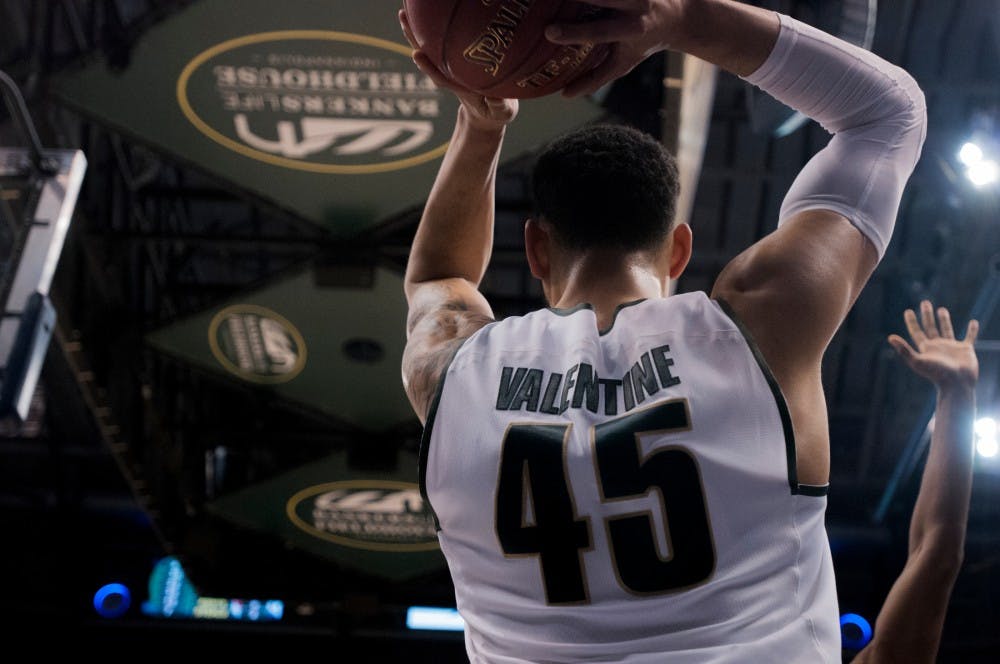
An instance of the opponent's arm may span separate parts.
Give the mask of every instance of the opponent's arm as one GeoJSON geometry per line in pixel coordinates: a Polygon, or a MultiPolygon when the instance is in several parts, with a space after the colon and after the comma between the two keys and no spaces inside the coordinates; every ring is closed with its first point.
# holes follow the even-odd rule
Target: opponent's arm
{"type": "Polygon", "coordinates": [[[906,310],[905,321],[913,346],[897,335],[890,335],[889,342],[913,371],[933,382],[937,390],[937,404],[930,448],[910,525],[908,559],[902,572],[892,587],[877,619],[873,640],[855,657],[854,662],[869,664],[935,662],[949,599],[962,562],[972,482],[973,458],[973,425],[976,410],[975,389],[978,378],[978,364],[974,349],[979,323],[970,321],[964,340],[956,341],[947,309],[939,307],[937,324],[931,302],[921,302],[920,322],[912,310],[906,310]]]}
{"type": "Polygon", "coordinates": [[[452,138],[425,206],[411,249],[404,281],[404,288],[408,303],[407,342],[403,355],[402,372],[404,387],[418,417],[424,422],[443,371],[461,341],[493,319],[491,308],[478,289],[490,259],[493,239],[495,178],[506,125],[517,115],[517,100],[488,99],[458,87],[435,68],[413,38],[405,13],[400,11],[400,20],[404,33],[414,48],[414,63],[439,86],[453,91],[461,102],[452,138]]]}

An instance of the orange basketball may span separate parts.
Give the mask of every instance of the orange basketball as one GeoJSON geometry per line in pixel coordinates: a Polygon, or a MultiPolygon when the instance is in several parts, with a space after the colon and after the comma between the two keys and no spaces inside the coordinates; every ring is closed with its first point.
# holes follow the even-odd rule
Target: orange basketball
{"type": "Polygon", "coordinates": [[[573,0],[403,0],[412,30],[421,50],[448,76],[465,87],[490,97],[523,98],[541,97],[559,91],[575,78],[598,64],[607,55],[607,45],[559,45],[546,40],[544,29],[554,22],[571,22],[592,19],[604,10],[573,0]]]}

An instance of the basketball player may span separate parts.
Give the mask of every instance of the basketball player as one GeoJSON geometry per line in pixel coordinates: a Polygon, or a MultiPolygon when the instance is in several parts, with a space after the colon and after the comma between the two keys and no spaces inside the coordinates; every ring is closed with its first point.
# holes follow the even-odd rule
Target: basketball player
{"type": "Polygon", "coordinates": [[[677,186],[676,163],[657,141],[625,127],[600,125],[568,133],[542,151],[533,174],[534,214],[525,224],[526,258],[551,307],[497,321],[478,287],[491,256],[496,168],[504,136],[519,107],[514,100],[485,99],[455,85],[415,46],[415,64],[439,85],[454,90],[461,102],[452,140],[429,196],[413,243],[405,280],[409,309],[402,381],[423,427],[420,486],[439,524],[439,541],[453,578],[471,662],[834,662],[842,657],[836,588],[824,520],[829,466],[829,435],[820,371],[823,352],[887,248],[904,187],[923,148],[926,118],[923,95],[910,75],[874,55],[783,15],[728,0],[591,0],[612,13],[590,24],[554,26],[550,39],[611,42],[612,55],[587,85],[626,71],[666,47],[695,55],[739,76],[819,122],[834,136],[800,173],[785,198],[776,229],[731,261],[711,291],[668,295],[691,257],[692,230],[673,221],[677,186]]]}
{"type": "Polygon", "coordinates": [[[956,340],[948,310],[938,307],[936,322],[932,304],[925,300],[920,307],[920,319],[912,309],[905,312],[904,319],[913,346],[897,335],[890,335],[889,342],[913,371],[933,383],[938,394],[930,448],[910,525],[908,558],[903,570],[891,589],[877,619],[872,640],[852,661],[856,664],[880,664],[902,662],[913,664],[936,662],[949,599],[962,562],[972,483],[974,424],[976,411],[975,390],[978,379],[978,363],[973,344],[978,333],[978,321],[970,321],[963,341],[956,340]]]}

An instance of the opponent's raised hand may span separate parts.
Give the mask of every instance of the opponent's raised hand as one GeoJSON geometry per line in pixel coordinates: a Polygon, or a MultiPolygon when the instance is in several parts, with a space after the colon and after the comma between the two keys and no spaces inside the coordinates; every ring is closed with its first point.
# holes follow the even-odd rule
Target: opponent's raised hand
{"type": "Polygon", "coordinates": [[[399,20],[404,35],[414,50],[412,55],[414,62],[420,71],[429,77],[437,87],[449,90],[456,95],[467,112],[470,123],[477,128],[487,130],[501,129],[514,120],[519,110],[518,100],[487,97],[461,86],[440,70],[422,50],[414,35],[405,11],[401,9],[399,13],[399,20]]]}
{"type": "Polygon", "coordinates": [[[890,335],[887,340],[913,371],[931,381],[939,388],[956,387],[974,388],[978,378],[979,368],[974,346],[979,327],[978,321],[970,320],[964,340],[956,340],[949,312],[945,307],[938,307],[936,313],[930,301],[925,300],[920,303],[920,315],[910,308],[904,312],[904,320],[912,345],[898,335],[890,335]]]}

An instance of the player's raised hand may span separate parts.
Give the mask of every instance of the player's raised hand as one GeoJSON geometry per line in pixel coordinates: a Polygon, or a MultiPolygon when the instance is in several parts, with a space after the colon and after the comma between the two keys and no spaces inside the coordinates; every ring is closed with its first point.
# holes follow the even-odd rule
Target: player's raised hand
{"type": "Polygon", "coordinates": [[[938,307],[936,313],[930,301],[925,300],[920,303],[920,316],[910,308],[904,312],[904,320],[912,345],[898,335],[890,335],[887,340],[913,371],[931,381],[939,388],[954,387],[974,388],[978,378],[979,369],[974,347],[975,340],[978,334],[979,324],[977,320],[970,320],[964,339],[960,341],[955,338],[949,311],[943,307],[938,307]]]}
{"type": "Polygon", "coordinates": [[[477,128],[488,130],[500,129],[514,120],[519,110],[518,100],[486,97],[461,86],[441,71],[421,49],[410,26],[405,10],[399,10],[399,20],[404,35],[414,50],[412,55],[414,62],[420,71],[426,75],[440,88],[447,89],[454,93],[468,112],[470,122],[477,128]]]}
{"type": "Polygon", "coordinates": [[[608,44],[610,48],[608,55],[597,67],[571,81],[562,92],[563,96],[572,97],[593,93],[603,86],[628,73],[647,58],[657,52],[668,48],[674,30],[680,25],[687,5],[698,0],[583,0],[588,4],[604,9],[604,16],[584,22],[553,24],[546,29],[546,37],[552,42],[562,44],[578,44],[585,43],[608,44]]]}

